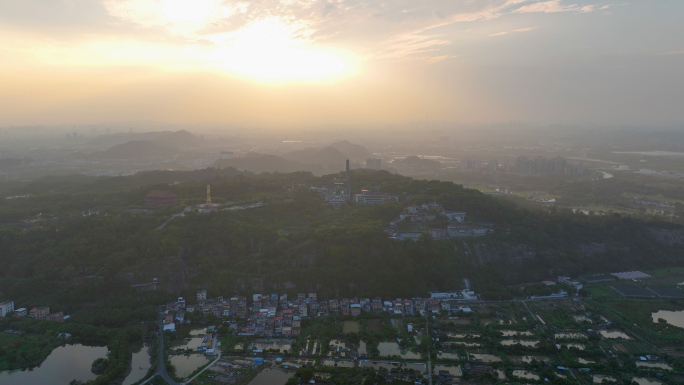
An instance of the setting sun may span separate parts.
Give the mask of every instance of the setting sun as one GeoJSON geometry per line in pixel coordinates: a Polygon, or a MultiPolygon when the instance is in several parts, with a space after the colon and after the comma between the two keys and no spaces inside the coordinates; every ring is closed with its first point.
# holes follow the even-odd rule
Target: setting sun
{"type": "Polygon", "coordinates": [[[261,81],[318,80],[327,80],[346,75],[352,72],[353,68],[352,62],[349,56],[329,49],[318,48],[310,44],[305,26],[289,24],[279,19],[263,19],[233,33],[214,36],[210,39],[217,45],[216,49],[208,58],[218,63],[219,67],[225,71],[261,81]]]}

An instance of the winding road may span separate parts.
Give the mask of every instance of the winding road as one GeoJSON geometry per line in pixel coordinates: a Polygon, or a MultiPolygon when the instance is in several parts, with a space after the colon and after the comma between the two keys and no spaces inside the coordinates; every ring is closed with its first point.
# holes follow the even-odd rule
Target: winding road
{"type": "MultiPolygon", "coordinates": [[[[140,384],[145,385],[157,376],[161,376],[169,385],[184,385],[190,383],[201,374],[219,361],[221,357],[221,353],[219,349],[217,358],[196,374],[183,383],[179,383],[171,378],[166,369],[164,362],[164,346],[163,323],[163,313],[160,313],[158,324],[158,334],[157,369],[151,377],[140,384]]],[[[213,346],[216,347],[217,343],[217,338],[214,334],[213,341],[213,346]]]]}
{"type": "Polygon", "coordinates": [[[158,375],[162,377],[168,384],[173,385],[182,385],[181,383],[177,382],[170,377],[166,369],[164,361],[164,343],[163,326],[163,322],[162,313],[160,313],[158,324],[158,335],[157,364],[157,368],[153,375],[145,381],[140,384],[145,385],[153,379],[158,375]]]}

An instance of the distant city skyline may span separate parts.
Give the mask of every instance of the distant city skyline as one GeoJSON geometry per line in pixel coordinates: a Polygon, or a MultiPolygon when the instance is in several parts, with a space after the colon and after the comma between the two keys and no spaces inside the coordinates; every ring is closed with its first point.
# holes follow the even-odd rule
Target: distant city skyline
{"type": "Polygon", "coordinates": [[[631,2],[564,0],[438,0],[385,2],[377,0],[265,0],[246,2],[227,0],[32,0],[0,4],[0,126],[25,125],[95,124],[105,122],[152,121],[172,124],[211,123],[280,125],[379,124],[424,119],[475,124],[508,121],[595,125],[684,125],[684,55],[683,3],[677,1],[631,2]]]}

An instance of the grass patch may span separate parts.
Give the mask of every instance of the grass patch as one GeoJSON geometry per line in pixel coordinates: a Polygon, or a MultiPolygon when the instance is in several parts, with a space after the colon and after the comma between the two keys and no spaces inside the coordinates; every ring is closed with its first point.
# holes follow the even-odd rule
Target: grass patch
{"type": "Polygon", "coordinates": [[[594,286],[586,287],[586,288],[590,293],[592,297],[599,297],[616,298],[620,298],[619,294],[610,288],[610,284],[602,284],[594,286]]]}

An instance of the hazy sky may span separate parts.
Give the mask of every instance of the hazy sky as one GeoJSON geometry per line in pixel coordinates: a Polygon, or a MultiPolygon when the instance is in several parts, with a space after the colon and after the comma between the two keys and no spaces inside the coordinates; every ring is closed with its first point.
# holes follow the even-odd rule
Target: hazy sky
{"type": "Polygon", "coordinates": [[[645,124],[684,124],[684,0],[667,0],[622,2],[566,0],[159,0],[0,0],[0,124],[75,124],[131,121],[252,123],[286,126],[323,123],[386,123],[425,118],[470,123],[517,120],[544,123],[645,124]]]}

